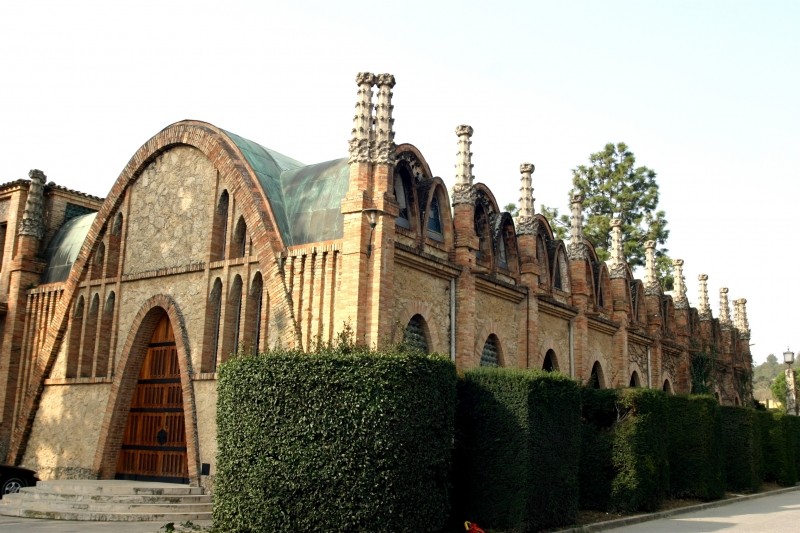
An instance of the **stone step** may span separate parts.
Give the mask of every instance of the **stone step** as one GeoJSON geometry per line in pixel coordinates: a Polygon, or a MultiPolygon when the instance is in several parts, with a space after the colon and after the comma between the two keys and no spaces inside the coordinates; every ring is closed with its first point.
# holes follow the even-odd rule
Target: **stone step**
{"type": "Polygon", "coordinates": [[[171,495],[131,494],[108,494],[100,493],[96,494],[78,493],[50,492],[39,488],[27,487],[20,491],[27,499],[34,500],[68,501],[77,502],[94,502],[101,503],[106,502],[129,503],[133,504],[142,503],[193,503],[200,504],[211,503],[211,496],[205,494],[171,495]]]}
{"type": "Polygon", "coordinates": [[[173,484],[148,482],[81,480],[60,480],[56,481],[40,481],[36,487],[24,487],[19,493],[6,495],[0,502],[0,514],[20,517],[96,521],[153,521],[157,520],[178,522],[211,520],[211,496],[203,494],[202,488],[173,484]]]}
{"type": "Polygon", "coordinates": [[[38,482],[35,488],[49,492],[92,494],[139,494],[162,495],[180,495],[203,494],[202,488],[186,485],[166,483],[113,480],[47,480],[38,482]]]}

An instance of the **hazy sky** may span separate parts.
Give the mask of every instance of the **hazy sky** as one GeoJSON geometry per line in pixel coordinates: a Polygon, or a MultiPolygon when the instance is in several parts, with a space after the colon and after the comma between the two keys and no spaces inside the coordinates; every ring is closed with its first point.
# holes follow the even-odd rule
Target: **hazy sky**
{"type": "Polygon", "coordinates": [[[26,177],[30,168],[39,168],[55,183],[104,197],[131,156],[152,136],[171,123],[184,119],[204,120],[309,164],[346,156],[356,95],[355,74],[360,71],[393,73],[396,141],[413,143],[449,186],[454,182],[457,124],[472,124],[475,180],[488,184],[501,205],[519,200],[519,163],[533,162],[535,203],[566,209],[573,169],[609,142],[626,141],[640,163],[656,170],[671,233],[666,247],[673,258],[684,258],[689,300],[697,306],[697,274],[707,273],[713,314],[718,317],[719,287],[730,287],[729,300],[746,297],[755,362],[788,347],[800,352],[797,306],[798,254],[795,247],[800,162],[800,1],[457,1],[352,2],[158,1],[29,1],[3,3],[0,9],[0,183],[26,177]]]}

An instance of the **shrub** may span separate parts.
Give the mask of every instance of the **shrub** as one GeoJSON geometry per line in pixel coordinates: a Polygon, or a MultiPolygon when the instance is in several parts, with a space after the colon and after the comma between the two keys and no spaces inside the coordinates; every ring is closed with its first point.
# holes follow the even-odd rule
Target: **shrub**
{"type": "Polygon", "coordinates": [[[616,474],[613,463],[613,449],[614,435],[613,428],[618,416],[616,404],[618,391],[614,389],[596,389],[584,387],[581,389],[582,401],[582,413],[581,454],[579,470],[580,508],[604,511],[609,511],[612,482],[616,474]]]}
{"type": "Polygon", "coordinates": [[[573,523],[578,511],[578,467],[580,439],[580,396],[577,384],[562,374],[521,370],[480,368],[467,371],[459,386],[459,403],[457,421],[457,456],[455,468],[457,491],[460,501],[456,513],[459,520],[470,519],[490,528],[520,531],[533,531],[548,527],[573,523]]]}
{"type": "Polygon", "coordinates": [[[787,421],[787,415],[773,412],[758,412],[761,428],[763,459],[763,481],[772,481],[784,486],[791,486],[797,483],[797,474],[794,451],[791,447],[791,435],[789,430],[791,422],[787,421]]]}
{"type": "Polygon", "coordinates": [[[451,462],[456,376],[454,366],[447,359],[406,353],[369,353],[364,349],[324,348],[314,355],[280,350],[261,356],[236,358],[222,365],[219,372],[217,418],[219,446],[213,515],[215,522],[225,524],[226,531],[247,532],[278,531],[436,531],[444,525],[448,512],[448,476],[451,462]]]}
{"type": "Polygon", "coordinates": [[[715,399],[708,395],[667,396],[668,408],[670,491],[675,497],[687,497],[708,500],[721,499],[724,495],[724,478],[720,444],[720,429],[717,412],[718,405],[715,399]]]}
{"type": "Polygon", "coordinates": [[[653,511],[658,508],[669,488],[669,469],[666,440],[667,435],[665,424],[667,410],[665,396],[661,391],[646,389],[627,389],[619,392],[618,405],[620,416],[614,430],[612,462],[616,473],[611,485],[610,505],[612,509],[629,512],[638,511],[653,511]]]}
{"type": "Polygon", "coordinates": [[[760,441],[760,430],[757,413],[753,410],[741,407],[721,406],[719,412],[725,473],[726,486],[728,490],[740,492],[755,492],[760,488],[761,480],[759,469],[761,454],[760,441]]]}

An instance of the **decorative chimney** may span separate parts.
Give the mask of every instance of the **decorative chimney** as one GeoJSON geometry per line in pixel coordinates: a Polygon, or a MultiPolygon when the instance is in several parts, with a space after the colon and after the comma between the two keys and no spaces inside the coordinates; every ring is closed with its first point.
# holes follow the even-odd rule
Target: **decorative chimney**
{"type": "Polygon", "coordinates": [[[732,328],[732,324],[730,316],[730,310],[728,296],[729,289],[724,287],[720,289],[719,320],[721,329],[728,330],[732,328]]]}
{"type": "Polygon", "coordinates": [[[611,256],[608,262],[610,278],[615,279],[626,277],[626,267],[625,263],[622,238],[621,219],[613,219],[611,222],[611,236],[612,240],[610,254],[611,256]]]}
{"type": "Polygon", "coordinates": [[[453,191],[453,205],[464,203],[474,204],[475,200],[475,194],[472,188],[474,179],[472,172],[473,165],[471,161],[472,152],[470,151],[471,145],[470,137],[473,135],[474,131],[472,127],[468,125],[461,125],[456,128],[456,133],[459,139],[458,142],[459,150],[457,154],[456,173],[456,180],[453,191]]]}
{"type": "Polygon", "coordinates": [[[532,220],[535,213],[532,182],[532,174],[535,170],[534,164],[529,163],[524,163],[520,165],[521,180],[519,204],[519,210],[517,218],[517,223],[518,229],[525,227],[532,227],[532,220]]]}
{"type": "Polygon", "coordinates": [[[34,237],[39,240],[41,240],[45,232],[43,207],[44,199],[44,186],[46,179],[46,175],[40,170],[34,169],[29,171],[29,175],[31,182],[29,188],[22,218],[18,230],[19,235],[25,235],[34,237]]]}
{"type": "Polygon", "coordinates": [[[644,282],[645,295],[659,295],[661,291],[655,264],[655,254],[656,242],[652,240],[648,240],[645,244],[645,256],[646,260],[644,282]]]}
{"type": "Polygon", "coordinates": [[[375,76],[371,73],[362,72],[357,75],[356,80],[359,88],[351,140],[349,144],[349,162],[372,162],[372,146],[374,142],[373,117],[373,95],[372,88],[375,83],[375,76]]]}
{"type": "Polygon", "coordinates": [[[394,164],[396,156],[396,146],[394,143],[394,133],[393,128],[394,120],[392,117],[393,106],[391,102],[393,93],[392,89],[395,85],[395,79],[393,75],[389,74],[381,74],[377,76],[378,95],[376,108],[375,143],[375,162],[381,164],[394,164]]]}
{"type": "Polygon", "coordinates": [[[746,307],[747,300],[744,298],[734,300],[734,309],[735,315],[734,319],[735,323],[735,327],[738,331],[741,339],[749,339],[751,331],[750,332],[749,323],[747,318],[746,307]]]}
{"type": "Polygon", "coordinates": [[[682,268],[684,264],[684,259],[676,259],[672,261],[673,267],[674,288],[673,293],[673,302],[676,309],[688,309],[688,299],[686,293],[686,286],[685,279],[682,268]]]}
{"type": "Polygon", "coordinates": [[[699,299],[698,310],[700,320],[710,320],[712,316],[709,302],[707,286],[708,274],[700,274],[698,277],[699,284],[698,295],[699,299]]]}
{"type": "Polygon", "coordinates": [[[583,225],[582,204],[583,196],[578,193],[574,193],[571,198],[570,238],[570,242],[567,248],[567,252],[569,260],[585,260],[587,256],[587,252],[582,229],[583,225]]]}

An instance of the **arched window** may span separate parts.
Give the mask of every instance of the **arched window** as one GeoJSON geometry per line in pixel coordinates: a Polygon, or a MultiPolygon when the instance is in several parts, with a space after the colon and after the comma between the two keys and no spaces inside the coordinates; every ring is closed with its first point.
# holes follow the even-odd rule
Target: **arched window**
{"type": "Polygon", "coordinates": [[[105,256],[105,244],[101,241],[94,255],[92,263],[91,279],[99,279],[103,277],[103,268],[105,256]]]}
{"type": "Polygon", "coordinates": [[[235,258],[244,257],[247,247],[247,227],[245,222],[243,216],[240,216],[237,222],[231,244],[230,254],[230,258],[235,258]]]}
{"type": "Polygon", "coordinates": [[[242,278],[238,275],[236,275],[230,289],[228,296],[225,313],[224,336],[222,359],[224,363],[232,354],[236,354],[238,350],[240,337],[240,322],[242,306],[242,289],[243,285],[242,278]]]}
{"type": "Polygon", "coordinates": [[[97,362],[95,372],[95,377],[107,377],[109,370],[109,363],[112,359],[111,354],[111,339],[115,301],[115,294],[112,290],[107,297],[100,322],[97,362]]]}
{"type": "Polygon", "coordinates": [[[558,365],[557,358],[555,352],[550,348],[546,353],[543,364],[542,369],[549,372],[556,371],[558,370],[558,365]]]}
{"type": "Polygon", "coordinates": [[[409,229],[411,228],[411,209],[410,211],[411,199],[409,193],[407,180],[404,175],[405,173],[403,169],[399,169],[395,172],[394,179],[394,191],[395,197],[400,209],[395,221],[397,225],[409,229]]]}
{"type": "Polygon", "coordinates": [[[211,244],[211,261],[217,261],[225,258],[225,253],[227,234],[227,229],[229,206],[229,194],[225,189],[220,196],[214,214],[211,244]]]}
{"type": "Polygon", "coordinates": [[[662,391],[668,394],[673,394],[672,386],[669,380],[667,379],[663,382],[662,391]]]}
{"type": "Polygon", "coordinates": [[[121,236],[122,230],[123,221],[123,217],[122,213],[117,213],[114,219],[114,222],[112,228],[112,235],[117,237],[121,236]]]}
{"type": "Polygon", "coordinates": [[[641,386],[640,381],[639,374],[635,371],[634,371],[631,376],[629,383],[629,387],[634,388],[638,388],[641,386]]]}
{"type": "Polygon", "coordinates": [[[410,347],[425,353],[429,352],[427,325],[424,319],[420,314],[416,314],[411,318],[404,331],[403,342],[410,347]]]}
{"type": "Polygon", "coordinates": [[[602,389],[606,388],[603,370],[598,360],[593,365],[589,382],[589,388],[602,389]]]}
{"type": "Polygon", "coordinates": [[[246,349],[253,353],[258,353],[261,335],[263,300],[263,280],[260,272],[256,272],[251,283],[246,306],[244,326],[246,328],[243,343],[246,349]]]}
{"type": "Polygon", "coordinates": [[[99,311],[99,295],[95,293],[92,299],[87,317],[85,330],[83,338],[83,348],[80,361],[80,370],[79,377],[91,377],[95,353],[95,345],[97,334],[97,326],[99,311]]]}
{"type": "Polygon", "coordinates": [[[487,265],[491,264],[491,243],[489,227],[488,216],[483,206],[479,204],[475,206],[474,225],[474,229],[479,241],[479,247],[477,251],[477,261],[483,264],[487,265]]]}
{"type": "Polygon", "coordinates": [[[84,312],[84,297],[80,295],[74,309],[70,327],[67,364],[65,377],[70,378],[77,377],[80,354],[80,343],[83,326],[84,312]]]}
{"type": "Polygon", "coordinates": [[[106,277],[115,277],[118,275],[119,259],[123,220],[123,216],[121,213],[117,213],[115,217],[109,237],[109,246],[107,252],[107,256],[106,277]]]}
{"type": "Polygon", "coordinates": [[[220,341],[219,337],[222,306],[222,284],[220,278],[216,278],[210,291],[207,306],[205,330],[204,353],[203,359],[201,363],[201,372],[216,372],[217,360],[220,341]]]}
{"type": "Polygon", "coordinates": [[[498,339],[493,333],[486,340],[481,353],[480,366],[492,367],[496,367],[500,366],[500,352],[498,339]]]}
{"type": "Polygon", "coordinates": [[[440,242],[444,241],[443,229],[441,215],[440,203],[437,195],[434,195],[431,201],[428,215],[427,232],[428,237],[440,242]]]}

